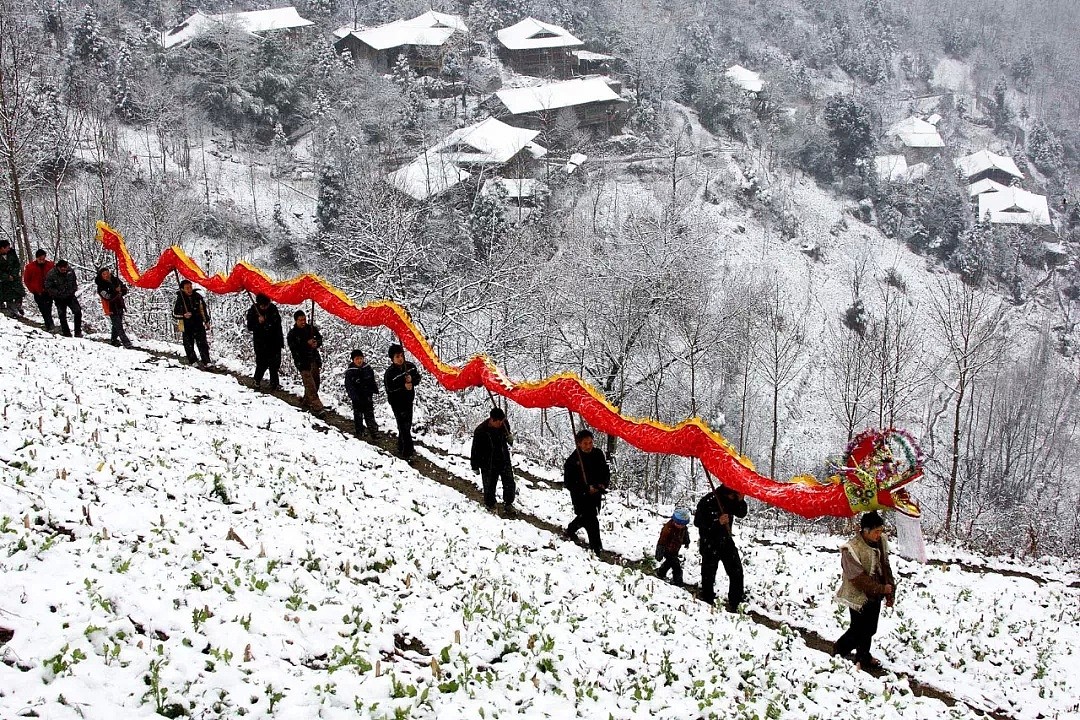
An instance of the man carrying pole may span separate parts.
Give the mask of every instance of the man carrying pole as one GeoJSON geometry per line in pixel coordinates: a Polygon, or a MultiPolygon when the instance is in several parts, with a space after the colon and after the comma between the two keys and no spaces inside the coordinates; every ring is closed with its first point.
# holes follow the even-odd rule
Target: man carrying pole
{"type": "Polygon", "coordinates": [[[568,539],[575,540],[577,531],[582,528],[586,529],[591,549],[598,554],[603,550],[600,534],[598,515],[604,494],[610,485],[610,470],[603,451],[595,447],[593,433],[586,428],[575,433],[576,449],[564,463],[564,485],[570,493],[576,516],[566,529],[565,534],[568,539]]]}
{"type": "Polygon", "coordinates": [[[738,550],[733,540],[732,527],[734,517],[744,518],[748,511],[743,495],[721,484],[714,486],[712,476],[706,472],[712,490],[699,501],[696,509],[694,523],[699,530],[699,544],[702,561],[700,600],[713,605],[716,599],[714,587],[718,565],[722,562],[729,579],[729,588],[726,608],[730,612],[737,612],[739,604],[744,600],[744,587],[743,570],[738,550]]]}

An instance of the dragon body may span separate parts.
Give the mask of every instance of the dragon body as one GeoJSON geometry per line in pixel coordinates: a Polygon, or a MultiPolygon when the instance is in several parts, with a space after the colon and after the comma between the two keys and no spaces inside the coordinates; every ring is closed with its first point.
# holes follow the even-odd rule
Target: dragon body
{"type": "Polygon", "coordinates": [[[921,459],[913,440],[899,430],[865,432],[848,449],[843,469],[824,483],[804,475],[782,483],[763,475],[722,436],[697,417],[672,426],[654,420],[625,417],[591,385],[573,373],[561,373],[539,381],[512,381],[487,357],[479,354],[460,367],[442,362],[403,306],[381,299],[359,306],[325,280],[308,274],[277,282],[255,267],[241,261],[229,274],[208,275],[177,246],[165,250],[152,267],[139,271],[121,235],[103,222],[98,222],[98,240],[117,257],[118,270],[130,285],[144,289],[157,289],[173,271],[214,293],[261,292],[280,304],[297,305],[313,301],[329,313],[349,323],[365,327],[385,327],[395,334],[403,345],[445,389],[455,391],[480,386],[525,408],[562,407],[579,414],[591,427],[619,437],[642,451],[697,458],[707,471],[738,492],[806,518],[826,516],[847,517],[866,510],[891,508],[917,517],[920,508],[909,497],[903,487],[921,475],[921,459]],[[912,462],[899,464],[893,460],[896,446],[915,447],[912,462]]]}

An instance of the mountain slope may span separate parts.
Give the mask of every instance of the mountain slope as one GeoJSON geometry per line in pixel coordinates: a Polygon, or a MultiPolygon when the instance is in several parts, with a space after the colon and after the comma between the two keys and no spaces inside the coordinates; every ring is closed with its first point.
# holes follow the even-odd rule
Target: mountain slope
{"type": "MultiPolygon", "coordinates": [[[[914,696],[897,677],[872,678],[799,643],[794,632],[764,630],[744,616],[720,613],[636,570],[613,567],[523,521],[500,521],[451,490],[269,397],[252,393],[226,377],[201,373],[168,359],[50,336],[0,318],[0,366],[4,367],[0,500],[0,562],[6,591],[0,603],[0,623],[16,630],[0,668],[0,717],[152,717],[156,711],[200,717],[489,717],[915,717],[970,716],[969,710],[914,696]]],[[[752,592],[759,592],[764,565],[777,578],[811,574],[827,588],[834,570],[811,571],[825,556],[748,548],[752,592]]],[[[612,546],[627,551],[651,542],[658,525],[629,510],[612,503],[612,546]]],[[[562,493],[527,488],[522,505],[539,513],[564,514],[562,493]]],[[[1077,693],[1058,673],[1057,660],[1078,647],[1066,633],[1049,660],[1050,679],[1066,698],[1077,693]]],[[[1031,622],[1075,625],[1075,602],[1047,609],[1031,622]]],[[[1054,713],[1064,706],[1052,697],[1040,709],[1054,713]]],[[[981,684],[977,673],[962,681],[981,684]]]]}

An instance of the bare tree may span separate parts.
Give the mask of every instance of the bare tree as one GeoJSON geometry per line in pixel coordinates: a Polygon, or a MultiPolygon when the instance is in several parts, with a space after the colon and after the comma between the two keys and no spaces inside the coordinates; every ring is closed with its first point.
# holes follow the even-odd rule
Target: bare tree
{"type": "Polygon", "coordinates": [[[804,330],[794,311],[782,297],[778,281],[773,278],[762,306],[762,319],[764,330],[761,352],[756,359],[757,368],[769,388],[771,399],[770,475],[775,474],[777,450],[779,442],[780,398],[784,390],[799,376],[806,364],[804,352],[805,339],[804,330]]]}
{"type": "Polygon", "coordinates": [[[1000,301],[949,276],[938,280],[931,309],[947,353],[951,377],[941,379],[949,388],[952,395],[953,418],[951,452],[948,476],[948,496],[944,529],[946,534],[951,534],[957,491],[957,482],[961,459],[961,448],[965,403],[980,374],[1001,360],[1007,341],[1004,331],[1005,309],[1000,301]]]}

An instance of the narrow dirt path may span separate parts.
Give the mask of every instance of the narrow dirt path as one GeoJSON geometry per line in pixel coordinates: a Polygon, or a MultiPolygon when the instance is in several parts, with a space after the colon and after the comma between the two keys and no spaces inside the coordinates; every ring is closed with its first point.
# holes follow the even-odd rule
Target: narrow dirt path
{"type": "MultiPolygon", "coordinates": [[[[881,669],[867,672],[879,678],[890,673],[906,680],[914,695],[938,700],[950,707],[962,705],[979,715],[998,720],[1016,720],[1013,716],[1001,709],[985,710],[951,694],[945,690],[925,683],[905,673],[892,670],[881,669]]],[[[434,481],[451,488],[479,504],[483,503],[483,492],[471,481],[449,472],[417,454],[410,464],[416,471],[434,481]]],[[[322,418],[312,417],[312,427],[319,432],[328,432],[332,428],[353,439],[375,447],[389,456],[395,457],[396,437],[383,433],[378,442],[367,438],[356,438],[353,432],[353,420],[328,410],[322,418]]],[[[753,610],[744,613],[756,623],[774,630],[785,626],[798,633],[807,647],[831,655],[832,642],[814,631],[785,622],[753,610]]],[[[255,388],[250,377],[220,368],[214,367],[205,371],[215,374],[231,376],[240,384],[256,392],[271,395],[281,401],[304,412],[300,406],[301,398],[284,390],[272,391],[255,388]]],[[[553,540],[563,539],[563,527],[519,510],[514,518],[553,535],[553,540]]],[[[614,552],[604,551],[597,556],[599,561],[622,568],[635,568],[645,572],[647,568],[614,552]]],[[[181,360],[181,356],[176,353],[137,348],[151,357],[145,362],[154,362],[154,358],[181,360]]],[[[449,455],[444,451],[416,441],[417,446],[444,457],[449,455]]],[[[517,474],[550,486],[551,482],[514,470],[517,474]]],[[[23,323],[41,329],[37,323],[21,318],[23,323]]],[[[106,343],[104,339],[86,338],[92,341],[106,343]]],[[[579,540],[578,545],[587,550],[587,545],[579,540]]],[[[688,586],[687,591],[693,595],[695,588],[688,586]]]]}

